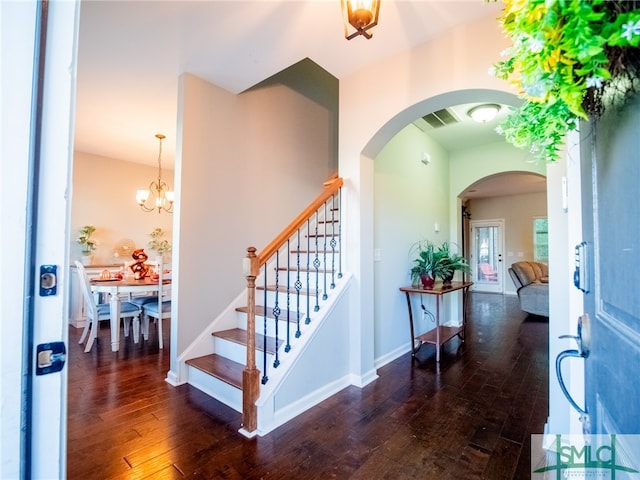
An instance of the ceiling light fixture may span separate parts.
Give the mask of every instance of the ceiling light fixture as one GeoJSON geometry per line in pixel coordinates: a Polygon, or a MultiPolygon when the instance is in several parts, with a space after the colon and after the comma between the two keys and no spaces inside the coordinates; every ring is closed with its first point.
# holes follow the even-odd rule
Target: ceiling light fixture
{"type": "Polygon", "coordinates": [[[497,115],[501,108],[499,104],[483,104],[474,107],[470,109],[467,113],[468,116],[476,122],[481,123],[485,123],[494,119],[497,115]]]}
{"type": "Polygon", "coordinates": [[[162,140],[167,137],[161,134],[154,135],[159,141],[158,170],[158,176],[157,181],[152,181],[147,190],[137,190],[136,195],[136,201],[143,211],[150,212],[157,210],[159,214],[163,211],[169,213],[173,213],[174,192],[169,190],[168,185],[162,181],[161,155],[162,153],[162,140]],[[155,198],[154,205],[149,208],[146,203],[151,193],[155,198]]]}
{"type": "Polygon", "coordinates": [[[345,37],[348,41],[357,36],[361,35],[368,39],[372,38],[372,34],[367,31],[377,25],[380,5],[380,0],[341,0],[345,33],[345,37]],[[349,35],[349,24],[357,30],[349,35]]]}

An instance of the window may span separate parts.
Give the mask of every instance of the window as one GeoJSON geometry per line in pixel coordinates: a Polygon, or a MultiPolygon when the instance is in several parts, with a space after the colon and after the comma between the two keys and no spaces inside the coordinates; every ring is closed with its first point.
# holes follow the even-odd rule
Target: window
{"type": "Polygon", "coordinates": [[[538,262],[548,263],[548,221],[546,217],[534,218],[533,229],[534,260],[538,262]]]}

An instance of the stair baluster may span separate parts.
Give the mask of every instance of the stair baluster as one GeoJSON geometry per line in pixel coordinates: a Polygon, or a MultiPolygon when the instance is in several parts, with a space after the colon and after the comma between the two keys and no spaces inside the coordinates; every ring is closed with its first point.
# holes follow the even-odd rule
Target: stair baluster
{"type": "MultiPolygon", "coordinates": [[[[287,353],[291,350],[290,333],[290,316],[291,312],[290,308],[291,292],[290,279],[290,275],[287,275],[287,319],[286,336],[286,340],[285,353],[287,353]]],[[[287,239],[287,272],[291,272],[290,258],[291,260],[290,239],[287,239]]]]}
{"type": "Polygon", "coordinates": [[[302,283],[300,279],[300,274],[301,270],[300,265],[300,228],[297,231],[297,238],[298,244],[297,248],[296,277],[295,287],[296,291],[296,332],[295,337],[298,338],[301,336],[300,322],[301,318],[300,301],[301,295],[302,283]]]}
{"type": "Polygon", "coordinates": [[[261,383],[266,384],[268,380],[267,369],[267,360],[266,356],[267,352],[267,336],[268,332],[267,309],[267,283],[268,279],[267,270],[267,263],[263,267],[263,279],[264,283],[263,304],[263,337],[264,335],[263,344],[263,363],[262,376],[261,383]]]}
{"type": "MultiPolygon", "coordinates": [[[[280,363],[279,358],[279,324],[281,311],[279,307],[279,261],[280,253],[279,249],[276,253],[275,283],[275,297],[273,313],[274,314],[275,330],[275,359],[273,365],[274,369],[278,367],[280,363]]],[[[265,366],[267,361],[267,334],[265,330],[264,351],[264,360],[265,366]]],[[[267,287],[265,285],[265,308],[267,304],[266,297],[267,287]]]]}
{"type": "Polygon", "coordinates": [[[325,204],[323,215],[323,245],[322,249],[323,253],[323,264],[325,271],[323,277],[323,294],[322,299],[326,301],[328,297],[327,290],[327,238],[328,234],[327,225],[327,201],[325,204]]]}
{"type": "MultiPolygon", "coordinates": [[[[314,312],[319,311],[319,298],[320,265],[319,254],[318,250],[319,226],[318,211],[315,214],[315,223],[314,221],[315,232],[314,239],[315,249],[313,264],[315,271],[315,297],[316,299],[314,307],[314,312]]],[[[325,207],[326,209],[326,202],[325,207]]]]}
{"type": "Polygon", "coordinates": [[[306,313],[305,324],[309,324],[311,320],[310,317],[310,295],[311,291],[310,282],[311,269],[310,254],[310,238],[309,234],[310,230],[310,217],[307,220],[307,236],[306,256],[307,260],[306,265],[306,313]]]}
{"type": "MultiPolygon", "coordinates": [[[[336,253],[335,215],[336,195],[339,195],[343,182],[339,177],[325,183],[325,191],[300,214],[291,224],[257,256],[255,247],[248,247],[245,268],[245,275],[247,279],[247,309],[238,308],[247,313],[246,365],[243,375],[243,427],[248,433],[257,429],[257,412],[255,404],[259,395],[260,383],[264,384],[268,383],[269,317],[273,317],[275,336],[274,369],[280,365],[279,346],[279,324],[282,313],[280,306],[280,250],[285,247],[287,256],[286,267],[287,272],[286,293],[287,312],[286,317],[286,344],[283,352],[289,352],[292,347],[290,335],[291,314],[291,294],[295,292],[296,316],[296,338],[301,337],[301,317],[305,314],[305,325],[311,322],[311,258],[313,252],[313,264],[315,275],[315,312],[320,311],[320,284],[324,283],[322,299],[327,300],[327,276],[329,272],[327,265],[327,237],[330,236],[331,256],[331,288],[335,288],[336,254],[338,254],[338,278],[342,277],[341,269],[340,224],[338,219],[338,249],[336,253]],[[256,278],[262,266],[264,289],[262,312],[263,322],[262,348],[263,352],[262,379],[256,365],[256,336],[255,325],[256,305],[255,300],[256,278]],[[306,248],[306,268],[301,265],[301,237],[304,233],[307,237],[306,248]],[[297,245],[294,272],[291,271],[291,259],[292,253],[290,246],[294,236],[297,245]],[[306,294],[306,312],[301,312],[301,298],[304,287],[306,294]],[[274,269],[275,287],[268,287],[270,269],[274,269]],[[269,297],[267,293],[271,289],[274,293],[273,308],[269,308],[269,297]],[[331,211],[331,236],[327,227],[328,207],[331,211]],[[323,245],[322,263],[320,259],[320,234],[324,236],[323,245]],[[303,284],[302,268],[306,270],[306,285],[303,284]],[[321,233],[319,226],[321,214],[324,219],[321,233]],[[315,237],[313,251],[311,250],[311,236],[315,237]],[[293,276],[295,278],[293,289],[289,288],[293,276]],[[320,279],[320,269],[322,265],[323,280],[320,279]]],[[[341,203],[341,195],[337,199],[341,203]]]]}
{"type": "MultiPolygon", "coordinates": [[[[342,194],[340,193],[338,197],[338,211],[339,215],[338,222],[338,260],[339,258],[338,267],[338,272],[337,277],[338,279],[342,278],[342,238],[341,234],[342,218],[342,194]]],[[[332,205],[335,206],[335,193],[332,197],[333,200],[332,205]]],[[[334,236],[333,241],[334,248],[336,243],[334,236]]],[[[334,283],[332,288],[336,287],[334,283]]],[[[332,212],[336,209],[332,208],[332,212]]]]}

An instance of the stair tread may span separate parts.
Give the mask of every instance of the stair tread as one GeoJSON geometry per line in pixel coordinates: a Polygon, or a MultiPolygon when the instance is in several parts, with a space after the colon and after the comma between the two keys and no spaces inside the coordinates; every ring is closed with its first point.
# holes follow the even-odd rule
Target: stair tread
{"type": "MultiPolygon", "coordinates": [[[[298,291],[294,288],[289,288],[288,290],[282,286],[278,286],[278,292],[285,293],[287,292],[295,295],[298,291]]],[[[269,291],[276,291],[276,285],[267,285],[266,290],[269,291]]],[[[264,291],[266,287],[262,286],[257,286],[256,290],[264,291]]],[[[317,295],[315,291],[311,291],[307,294],[313,297],[317,295]]],[[[300,292],[301,295],[307,295],[306,289],[301,289],[300,292]]]]}
{"type": "MultiPolygon", "coordinates": [[[[289,314],[291,319],[295,319],[297,314],[296,312],[282,309],[279,316],[279,320],[286,320],[287,316],[287,312],[289,314]]],[[[261,305],[256,305],[255,310],[255,316],[265,316],[265,307],[261,305]]],[[[273,312],[273,308],[269,307],[266,311],[266,316],[271,318],[275,318],[273,312]]],[[[248,313],[248,309],[247,305],[242,307],[237,307],[235,310],[242,313],[248,313]]],[[[303,318],[304,313],[300,313],[300,318],[303,318]]]]}
{"type": "MultiPolygon", "coordinates": [[[[238,328],[234,328],[226,330],[213,332],[212,335],[221,338],[246,346],[246,337],[247,333],[246,330],[238,328]]],[[[267,343],[266,352],[274,355],[276,351],[276,337],[267,336],[266,339],[267,343]]],[[[261,351],[264,351],[264,346],[265,336],[259,333],[256,333],[256,348],[261,351]]],[[[277,344],[282,345],[283,340],[279,340],[277,344]]]]}
{"type": "Polygon", "coordinates": [[[198,369],[221,380],[228,384],[237,388],[242,389],[242,384],[243,372],[246,366],[216,354],[211,354],[187,360],[186,364],[198,369]]]}

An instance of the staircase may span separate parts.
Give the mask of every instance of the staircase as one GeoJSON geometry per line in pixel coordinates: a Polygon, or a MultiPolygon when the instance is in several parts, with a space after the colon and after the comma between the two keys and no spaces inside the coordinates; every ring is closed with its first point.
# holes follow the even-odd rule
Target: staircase
{"type": "Polygon", "coordinates": [[[305,382],[313,388],[293,385],[297,377],[305,376],[304,369],[318,360],[311,352],[320,347],[312,346],[314,337],[344,335],[345,321],[331,317],[333,313],[343,311],[346,300],[342,299],[346,283],[341,271],[340,232],[340,196],[341,178],[325,183],[325,191],[290,224],[277,238],[258,254],[255,248],[249,246],[245,266],[248,289],[221,316],[205,345],[208,353],[186,360],[188,383],[244,414],[242,433],[248,436],[266,433],[297,411],[326,394],[333,389],[344,388],[340,372],[333,376],[324,372],[316,377],[327,377],[330,388],[320,382],[305,382]]]}

